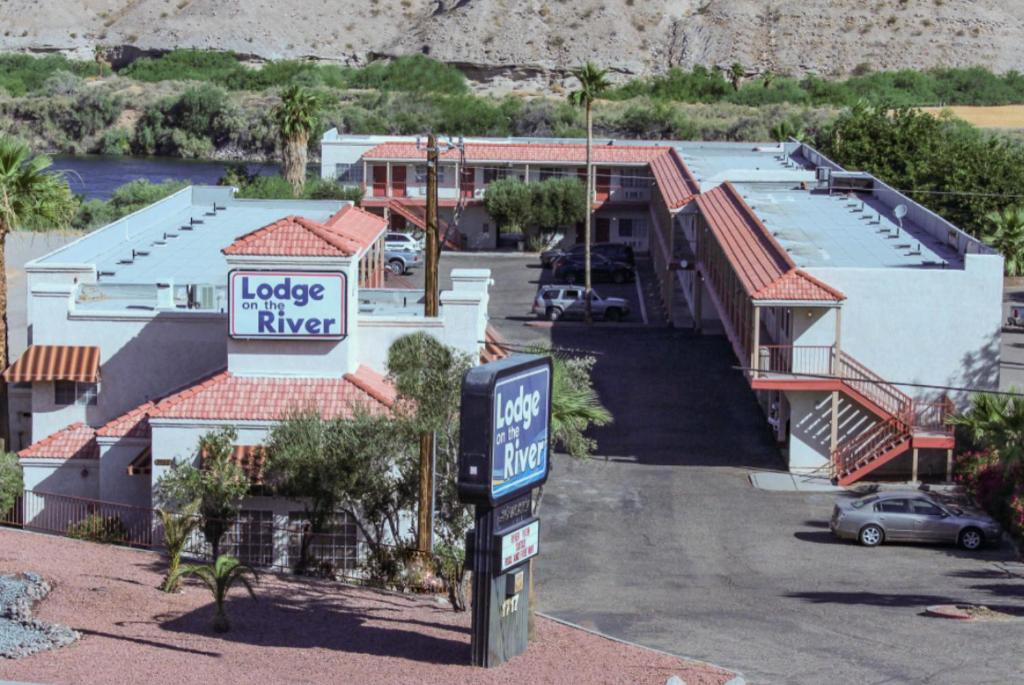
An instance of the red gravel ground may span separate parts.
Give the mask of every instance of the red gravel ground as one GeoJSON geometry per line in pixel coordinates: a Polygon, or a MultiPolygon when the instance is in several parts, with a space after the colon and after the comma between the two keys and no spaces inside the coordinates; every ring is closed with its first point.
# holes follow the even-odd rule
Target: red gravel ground
{"type": "Polygon", "coordinates": [[[466,683],[646,683],[661,685],[674,673],[690,685],[718,685],[735,675],[715,667],[633,647],[538,618],[538,639],[527,653],[492,671],[467,667],[470,644],[468,613],[457,614],[430,598],[377,592],[324,581],[266,574],[261,577],[255,602],[241,588],[234,590],[227,608],[233,631],[218,636],[209,628],[213,610],[208,590],[190,581],[181,594],[167,595],[156,590],[164,569],[163,560],[155,554],[0,528],[0,573],[35,571],[47,578],[55,588],[36,610],[36,618],[68,625],[84,634],[80,642],[68,647],[15,661],[0,661],[0,679],[80,685],[226,683],[435,683],[447,685],[466,683]]]}

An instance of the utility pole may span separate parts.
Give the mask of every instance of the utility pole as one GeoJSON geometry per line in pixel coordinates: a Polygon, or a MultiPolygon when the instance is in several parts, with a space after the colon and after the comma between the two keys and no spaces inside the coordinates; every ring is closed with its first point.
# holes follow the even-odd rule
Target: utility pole
{"type": "MultiPolygon", "coordinates": [[[[439,242],[437,209],[438,201],[437,168],[439,161],[439,154],[436,136],[431,132],[427,137],[426,149],[427,155],[426,240],[424,317],[437,317],[439,313],[438,273],[439,261],[439,242]]],[[[435,435],[431,432],[425,432],[420,434],[419,459],[419,503],[417,525],[417,551],[424,559],[432,552],[433,544],[432,517],[433,509],[433,456],[435,435]]]]}
{"type": "MultiPolygon", "coordinates": [[[[450,138],[447,143],[439,143],[435,134],[429,133],[426,137],[427,173],[425,273],[424,317],[435,317],[439,316],[439,270],[440,240],[438,220],[438,169],[440,153],[455,148],[464,150],[462,138],[455,142],[450,138]]],[[[431,431],[420,434],[419,473],[419,504],[417,520],[417,552],[424,558],[432,552],[433,546],[434,473],[435,445],[436,436],[431,431]]],[[[422,143],[417,139],[417,149],[423,149],[422,143]]],[[[455,185],[460,194],[458,178],[455,185]]]]}

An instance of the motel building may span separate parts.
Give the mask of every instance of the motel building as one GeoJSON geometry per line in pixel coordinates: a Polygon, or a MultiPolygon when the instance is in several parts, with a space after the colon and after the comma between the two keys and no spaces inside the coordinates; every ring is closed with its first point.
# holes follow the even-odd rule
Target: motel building
{"type": "MultiPolygon", "coordinates": [[[[954,443],[945,417],[968,404],[969,392],[942,388],[998,389],[1003,260],[997,252],[873,176],[845,170],[805,144],[595,140],[594,240],[627,243],[653,263],[668,324],[726,337],[735,353],[737,370],[747,379],[792,472],[830,477],[845,485],[866,477],[947,476],[954,443]]],[[[584,144],[577,139],[466,139],[464,155],[452,150],[442,157],[439,193],[447,214],[450,247],[492,249],[497,243],[494,224],[482,206],[483,191],[493,179],[512,176],[534,182],[554,173],[583,175],[584,144]]],[[[423,225],[425,159],[414,138],[343,135],[332,129],[322,139],[322,176],[365,188],[367,207],[384,215],[395,229],[423,225]]],[[[580,232],[568,229],[565,243],[578,242],[580,232]]]]}
{"type": "MultiPolygon", "coordinates": [[[[577,140],[515,139],[465,139],[463,150],[451,149],[441,154],[438,169],[439,230],[448,249],[492,250],[499,246],[498,226],[484,208],[485,188],[495,180],[512,178],[529,183],[556,177],[571,177],[586,182],[586,147],[577,140]]],[[[696,183],[675,147],[660,145],[612,144],[607,141],[593,145],[593,239],[597,242],[619,242],[645,253],[649,248],[649,236],[653,222],[669,222],[697,190],[696,183]]],[[[360,186],[365,193],[361,206],[386,218],[393,230],[425,229],[426,179],[426,153],[414,138],[391,136],[342,136],[333,128],[322,139],[321,175],[347,185],[360,186]]],[[[563,246],[583,242],[582,224],[565,228],[563,246]]]]}
{"type": "MultiPolygon", "coordinates": [[[[27,264],[29,348],[3,373],[11,391],[12,436],[26,477],[25,524],[53,530],[68,522],[56,520],[85,500],[116,504],[122,519],[149,515],[155,482],[177,462],[200,463],[196,450],[199,437],[217,427],[234,426],[239,434],[233,457],[258,482],[262,461],[258,448],[274,424],[292,411],[315,408],[326,418],[349,416],[358,408],[385,412],[396,397],[384,377],[387,351],[394,339],[421,330],[476,358],[487,335],[489,271],[457,268],[452,273],[453,290],[441,292],[439,317],[423,316],[423,291],[385,287],[383,253],[384,219],[343,201],[236,200],[232,187],[189,187],[27,264]]],[[[264,495],[243,502],[243,536],[251,548],[234,551],[255,563],[281,562],[290,545],[269,539],[269,532],[303,521],[303,503],[264,495]]],[[[338,520],[336,532],[350,536],[351,543],[336,552],[351,564],[356,536],[354,522],[338,520]]]]}

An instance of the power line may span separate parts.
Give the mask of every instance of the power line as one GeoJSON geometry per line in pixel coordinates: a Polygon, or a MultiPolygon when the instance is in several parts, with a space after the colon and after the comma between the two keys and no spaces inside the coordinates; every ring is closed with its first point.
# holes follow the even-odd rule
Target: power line
{"type": "MultiPolygon", "coordinates": [[[[1013,397],[1024,397],[1024,392],[1014,391],[1006,391],[955,386],[927,384],[910,382],[860,378],[850,379],[839,376],[827,374],[817,374],[793,372],[786,372],[780,375],[792,377],[828,380],[853,380],[857,383],[864,383],[876,385],[885,385],[950,391],[972,393],[980,393],[1013,397]]],[[[736,365],[731,368],[748,373],[771,373],[763,369],[736,365]]]]}
{"type": "Polygon", "coordinates": [[[540,351],[576,355],[583,354],[595,356],[601,356],[606,353],[589,349],[559,346],[546,346],[542,344],[533,344],[517,343],[499,342],[491,340],[477,340],[478,344],[498,347],[510,352],[526,352],[531,353],[540,351]]]}

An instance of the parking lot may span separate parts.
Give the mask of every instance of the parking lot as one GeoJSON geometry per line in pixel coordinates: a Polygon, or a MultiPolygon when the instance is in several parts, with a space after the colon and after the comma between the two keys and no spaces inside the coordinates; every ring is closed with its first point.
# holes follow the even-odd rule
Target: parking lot
{"type": "Polygon", "coordinates": [[[540,610],[626,640],[740,669],[751,683],[893,682],[906,683],[1005,683],[1017,680],[1024,664],[1018,648],[1021,622],[959,622],[926,617],[923,609],[935,603],[977,603],[1014,612],[1024,612],[1024,570],[1007,547],[972,554],[950,547],[887,545],[873,550],[834,540],[827,527],[834,495],[766,492],[750,487],[750,472],[782,469],[783,462],[725,340],[662,327],[561,324],[546,329],[527,326],[529,301],[538,285],[526,258],[459,255],[443,259],[441,264],[493,268],[492,322],[511,342],[546,341],[558,347],[588,350],[596,356],[595,379],[602,399],[613,412],[616,424],[596,431],[599,456],[583,463],[556,455],[541,509],[543,553],[538,562],[537,591],[540,610]]]}

